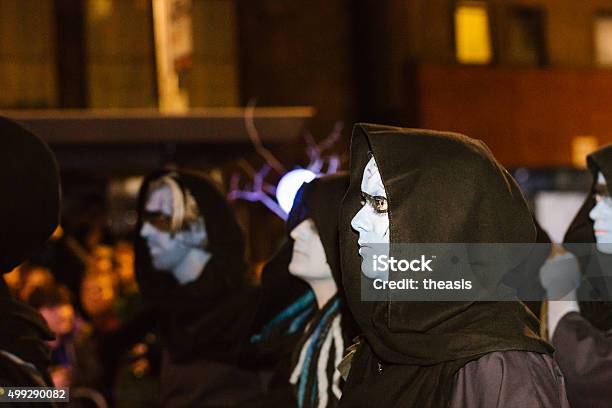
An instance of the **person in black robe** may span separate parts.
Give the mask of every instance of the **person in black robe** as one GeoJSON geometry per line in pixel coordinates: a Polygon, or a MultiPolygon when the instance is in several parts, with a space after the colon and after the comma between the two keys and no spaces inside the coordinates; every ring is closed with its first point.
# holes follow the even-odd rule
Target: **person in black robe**
{"type": "Polygon", "coordinates": [[[564,300],[551,300],[547,302],[548,335],[556,349],[555,356],[566,379],[568,398],[573,408],[592,407],[606,407],[612,404],[612,325],[611,279],[608,271],[600,265],[610,265],[611,257],[608,244],[612,244],[606,225],[612,223],[612,217],[594,208],[599,204],[610,208],[610,181],[612,177],[612,146],[607,146],[587,156],[587,163],[593,180],[590,192],[568,229],[564,238],[564,246],[569,252],[561,255],[563,262],[548,274],[548,292],[558,292],[557,287],[566,288],[558,294],[552,293],[548,298],[564,300]],[[601,300],[595,301],[600,294],[601,300]],[[596,229],[599,236],[596,240],[596,229]]]}
{"type": "Polygon", "coordinates": [[[337,407],[341,396],[343,384],[340,372],[337,368],[341,361],[345,347],[357,333],[357,327],[348,309],[343,288],[340,267],[338,228],[338,215],[340,203],[348,185],[349,177],[345,172],[319,178],[303,185],[298,194],[300,198],[288,220],[288,228],[296,243],[292,261],[288,268],[292,274],[300,277],[309,283],[315,293],[319,309],[309,324],[294,352],[292,374],[289,381],[296,386],[297,406],[301,408],[328,407],[337,407]]]}
{"type": "Polygon", "coordinates": [[[138,234],[135,244],[136,275],[142,295],[158,312],[162,345],[161,390],[163,406],[215,407],[234,406],[262,392],[258,374],[243,367],[243,349],[248,340],[248,333],[254,318],[253,303],[255,299],[246,275],[247,269],[244,257],[244,239],[234,216],[225,198],[205,175],[184,170],[162,170],[149,175],[143,183],[139,195],[139,209],[138,234]]]}
{"type": "MultiPolygon", "coordinates": [[[[53,154],[44,142],[20,125],[8,119],[0,117],[0,185],[4,194],[0,204],[0,273],[7,273],[38,251],[52,234],[59,222],[61,196],[59,170],[53,154]]],[[[42,317],[36,310],[13,298],[4,280],[0,278],[0,309],[2,313],[0,331],[0,385],[5,386],[48,386],[52,384],[48,371],[50,354],[46,342],[55,338],[42,317]]]]}
{"type": "Polygon", "coordinates": [[[358,123],[353,130],[350,161],[350,185],[343,201],[340,219],[340,239],[343,281],[349,306],[364,335],[360,342],[345,359],[350,368],[340,403],[341,407],[453,407],[568,407],[562,376],[552,357],[553,348],[537,334],[538,321],[520,301],[481,302],[477,301],[361,301],[362,284],[369,284],[362,276],[360,253],[366,251],[368,242],[386,242],[365,240],[362,236],[384,237],[389,243],[533,243],[536,239],[536,230],[527,205],[514,180],[497,162],[483,142],[457,134],[358,123]],[[376,220],[374,227],[364,224],[363,220],[376,220]],[[386,228],[380,229],[380,220],[387,220],[386,228]],[[379,191],[369,190],[371,180],[373,184],[379,191]]]}
{"type": "Polygon", "coordinates": [[[337,222],[337,216],[341,199],[348,185],[348,175],[340,173],[319,178],[303,185],[297,193],[287,221],[288,238],[280,253],[265,267],[262,289],[267,289],[262,300],[261,310],[268,310],[272,304],[290,304],[276,314],[254,338],[259,347],[269,349],[273,345],[290,345],[292,349],[284,348],[285,354],[278,355],[278,363],[274,372],[274,381],[267,393],[246,406],[251,407],[309,407],[313,406],[336,407],[341,391],[342,381],[336,367],[340,361],[346,344],[355,333],[356,327],[344,300],[340,274],[337,222]],[[304,282],[308,282],[312,290],[304,282]]]}

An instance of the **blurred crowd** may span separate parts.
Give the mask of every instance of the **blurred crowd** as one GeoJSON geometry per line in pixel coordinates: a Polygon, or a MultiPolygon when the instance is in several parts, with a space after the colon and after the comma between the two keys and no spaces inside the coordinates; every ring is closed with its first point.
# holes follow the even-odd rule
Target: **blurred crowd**
{"type": "Polygon", "coordinates": [[[58,227],[50,240],[39,254],[4,276],[13,295],[39,311],[56,337],[49,345],[51,349],[50,375],[56,387],[71,387],[73,396],[82,393],[85,398],[95,402],[93,406],[154,406],[158,404],[157,385],[159,354],[153,319],[145,308],[139,294],[134,272],[134,254],[133,245],[128,239],[118,239],[113,242],[100,242],[91,234],[87,236],[87,245],[82,246],[63,232],[62,228],[58,227]]]}

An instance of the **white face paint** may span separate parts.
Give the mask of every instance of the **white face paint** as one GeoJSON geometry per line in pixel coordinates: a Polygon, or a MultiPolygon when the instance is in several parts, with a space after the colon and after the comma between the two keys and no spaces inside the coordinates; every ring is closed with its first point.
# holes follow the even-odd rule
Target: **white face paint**
{"type": "Polygon", "coordinates": [[[319,235],[312,219],[308,218],[300,223],[290,232],[290,236],[294,239],[293,253],[291,261],[288,268],[290,273],[306,281],[332,279],[331,268],[327,262],[325,252],[319,235]]]}
{"type": "Polygon", "coordinates": [[[190,225],[190,229],[178,231],[173,234],[170,229],[173,207],[173,193],[171,187],[165,183],[158,188],[152,191],[145,206],[145,211],[149,213],[158,213],[156,219],[160,220],[159,225],[155,226],[149,220],[143,223],[140,234],[146,241],[150,251],[153,266],[159,270],[173,272],[180,281],[186,275],[193,276],[193,272],[185,274],[185,269],[189,269],[185,263],[187,259],[194,259],[186,256],[194,251],[202,251],[201,245],[206,240],[206,232],[203,222],[195,222],[190,225]]]}
{"type": "Polygon", "coordinates": [[[389,224],[387,196],[377,165],[373,156],[366,165],[362,178],[361,189],[363,198],[362,201],[362,207],[353,218],[351,222],[352,228],[359,233],[359,253],[362,258],[362,270],[365,275],[372,279],[379,278],[387,280],[388,276],[387,272],[376,272],[372,271],[373,255],[388,255],[388,246],[390,242],[389,231],[389,224]]]}
{"type": "MultiPolygon", "coordinates": [[[[596,204],[590,212],[589,215],[594,222],[593,228],[597,244],[597,248],[602,252],[609,254],[612,254],[612,199],[609,194],[596,194],[596,204]]],[[[598,190],[607,190],[606,180],[601,172],[598,173],[597,185],[599,186],[598,190]]]]}

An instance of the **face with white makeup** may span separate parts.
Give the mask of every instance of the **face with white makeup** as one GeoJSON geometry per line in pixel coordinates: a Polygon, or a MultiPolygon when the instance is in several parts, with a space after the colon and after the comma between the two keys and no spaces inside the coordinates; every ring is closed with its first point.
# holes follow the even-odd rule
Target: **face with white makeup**
{"type": "Polygon", "coordinates": [[[142,226],[140,232],[141,237],[145,239],[150,252],[152,264],[156,269],[170,272],[182,283],[192,280],[201,272],[203,258],[207,260],[211,255],[204,251],[207,235],[202,218],[196,215],[197,206],[192,198],[188,194],[184,194],[176,182],[169,179],[154,187],[150,193],[145,206],[142,226]]]}
{"type": "Polygon", "coordinates": [[[327,261],[325,251],[315,224],[311,218],[307,218],[299,224],[290,232],[290,236],[294,241],[292,258],[288,268],[290,273],[306,281],[313,280],[332,279],[332,274],[331,269],[327,261]]]}
{"type": "Polygon", "coordinates": [[[598,250],[604,253],[612,254],[612,198],[608,190],[606,181],[602,173],[598,172],[597,181],[595,191],[595,198],[596,204],[590,212],[589,217],[594,221],[593,228],[598,250]]]}
{"type": "Polygon", "coordinates": [[[374,279],[379,278],[387,280],[388,276],[388,272],[374,272],[371,266],[374,255],[388,255],[388,246],[390,242],[389,231],[388,203],[386,193],[378,167],[373,157],[371,157],[366,166],[363,173],[361,185],[362,207],[353,218],[351,222],[351,227],[360,234],[358,239],[359,249],[359,253],[362,258],[362,271],[369,278],[374,279]]]}

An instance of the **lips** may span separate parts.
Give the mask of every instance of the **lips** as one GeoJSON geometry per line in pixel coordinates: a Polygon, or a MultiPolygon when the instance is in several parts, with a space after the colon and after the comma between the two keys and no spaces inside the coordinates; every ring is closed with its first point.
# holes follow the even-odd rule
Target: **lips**
{"type": "Polygon", "coordinates": [[[601,235],[609,233],[609,230],[605,228],[602,227],[601,224],[595,223],[594,228],[594,234],[597,235],[601,235]]]}
{"type": "Polygon", "coordinates": [[[304,256],[308,254],[303,250],[299,248],[295,248],[294,246],[293,251],[293,253],[296,254],[304,255],[304,256]]]}

